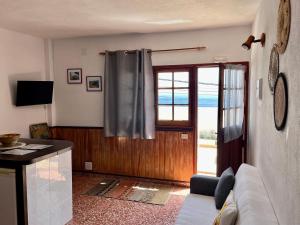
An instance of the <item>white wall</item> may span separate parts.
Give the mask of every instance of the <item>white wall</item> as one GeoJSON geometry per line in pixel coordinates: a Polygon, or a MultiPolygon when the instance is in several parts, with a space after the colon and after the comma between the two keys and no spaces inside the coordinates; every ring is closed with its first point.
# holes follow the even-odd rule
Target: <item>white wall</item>
{"type": "Polygon", "coordinates": [[[292,10],[292,23],[289,43],[286,52],[280,56],[280,71],[285,73],[288,81],[288,90],[289,98],[288,117],[286,127],[282,132],[276,131],[273,120],[273,97],[270,92],[268,86],[268,77],[269,58],[272,46],[276,41],[277,12],[279,4],[279,0],[263,0],[253,27],[253,32],[258,38],[264,31],[266,34],[266,45],[263,49],[260,45],[255,45],[252,51],[251,58],[251,72],[250,109],[249,156],[251,162],[259,168],[270,196],[271,201],[273,205],[281,225],[293,225],[300,224],[300,140],[299,136],[300,132],[300,103],[299,99],[300,91],[300,32],[300,1],[295,0],[291,0],[292,10]],[[260,102],[255,96],[256,79],[263,78],[263,98],[260,102]]]}
{"type": "Polygon", "coordinates": [[[55,90],[56,112],[56,125],[75,126],[103,126],[103,92],[99,93],[86,92],[85,79],[86,75],[103,75],[104,71],[104,57],[97,54],[101,51],[108,50],[147,48],[152,49],[161,49],[202,46],[206,46],[207,50],[199,52],[194,51],[163,53],[154,53],[152,59],[154,65],[184,64],[201,63],[212,63],[215,56],[223,56],[227,57],[228,61],[249,61],[250,57],[249,53],[241,48],[241,44],[251,32],[251,26],[245,26],[241,27],[237,27],[195,31],[152,34],[116,35],[117,36],[94,37],[54,40],[54,68],[55,90]],[[71,68],[83,68],[83,85],[74,85],[67,84],[66,69],[71,68]]]}
{"type": "Polygon", "coordinates": [[[45,79],[45,64],[44,43],[43,39],[3,29],[0,28],[0,133],[14,132],[18,132],[24,137],[29,137],[29,125],[33,123],[43,122],[46,121],[46,112],[43,106],[34,106],[18,107],[14,106],[15,99],[16,81],[19,80],[38,80],[45,79]]]}

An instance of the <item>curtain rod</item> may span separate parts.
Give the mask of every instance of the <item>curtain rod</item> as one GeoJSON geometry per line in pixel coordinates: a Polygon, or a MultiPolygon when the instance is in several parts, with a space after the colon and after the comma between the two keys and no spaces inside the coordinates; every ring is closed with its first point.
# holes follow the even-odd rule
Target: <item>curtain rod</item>
{"type": "MultiPolygon", "coordinates": [[[[168,49],[154,50],[150,50],[148,51],[152,53],[159,52],[163,52],[178,51],[193,50],[198,50],[198,51],[206,49],[206,47],[191,47],[189,48],[184,48],[168,49]]],[[[133,53],[136,51],[132,50],[127,50],[127,53],[133,53]]],[[[100,52],[99,55],[105,55],[105,52],[100,52]]]]}

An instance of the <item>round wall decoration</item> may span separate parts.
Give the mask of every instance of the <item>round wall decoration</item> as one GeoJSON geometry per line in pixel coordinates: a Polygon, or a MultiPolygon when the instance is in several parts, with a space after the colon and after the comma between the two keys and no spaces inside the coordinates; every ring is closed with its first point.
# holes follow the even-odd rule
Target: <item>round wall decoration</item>
{"type": "Polygon", "coordinates": [[[274,111],[274,118],[275,126],[277,130],[281,130],[284,128],[286,121],[287,117],[288,103],[288,97],[287,82],[284,74],[280,73],[277,78],[274,89],[274,105],[273,103],[274,111]]]}
{"type": "Polygon", "coordinates": [[[269,87],[272,94],[274,93],[274,88],[275,82],[277,78],[279,71],[279,55],[277,50],[277,46],[275,43],[274,45],[271,52],[270,57],[269,71],[268,76],[269,87]]]}
{"type": "Polygon", "coordinates": [[[283,54],[285,52],[288,42],[290,30],[291,20],[291,11],[290,0],[280,0],[280,3],[278,11],[277,31],[277,40],[278,50],[279,54],[283,54]]]}

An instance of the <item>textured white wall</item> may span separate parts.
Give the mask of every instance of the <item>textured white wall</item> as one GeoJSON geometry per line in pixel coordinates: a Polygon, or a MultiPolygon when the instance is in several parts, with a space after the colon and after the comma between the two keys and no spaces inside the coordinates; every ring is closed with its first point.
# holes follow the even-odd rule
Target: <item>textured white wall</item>
{"type": "Polygon", "coordinates": [[[279,0],[263,0],[253,27],[253,34],[259,37],[262,32],[266,32],[266,45],[263,49],[260,45],[255,45],[251,54],[250,119],[249,123],[250,127],[249,138],[249,157],[252,163],[258,167],[262,175],[271,200],[281,225],[293,225],[300,224],[300,140],[299,136],[300,132],[300,103],[299,99],[300,89],[300,28],[300,1],[296,0],[291,0],[292,10],[292,23],[289,43],[286,52],[280,56],[280,71],[285,73],[288,81],[289,107],[286,128],[280,132],[276,131],[273,120],[273,97],[270,92],[268,86],[268,75],[269,57],[273,43],[276,43],[277,19],[277,12],[279,4],[279,0]],[[256,80],[263,77],[263,100],[258,100],[255,95],[256,80]]]}
{"type": "Polygon", "coordinates": [[[165,53],[154,53],[152,59],[154,65],[182,64],[203,63],[208,63],[213,62],[213,58],[217,56],[223,56],[227,57],[229,61],[249,61],[250,57],[249,53],[241,48],[242,41],[250,34],[251,30],[251,26],[236,27],[183,32],[164,33],[156,34],[144,34],[122,35],[99,37],[92,37],[54,40],[54,67],[55,89],[56,115],[56,125],[84,126],[103,126],[103,92],[86,92],[85,79],[86,75],[103,75],[104,71],[104,57],[97,54],[101,51],[107,50],[128,49],[137,49],[141,48],[158,49],[175,48],[201,46],[207,46],[207,50],[199,52],[193,51],[165,53]],[[83,70],[83,85],[71,85],[67,84],[66,69],[74,67],[76,68],[81,67],[83,70]]]}
{"type": "Polygon", "coordinates": [[[33,123],[43,122],[46,121],[46,112],[43,106],[32,106],[18,107],[14,106],[15,99],[16,81],[19,80],[40,80],[45,79],[45,62],[44,43],[43,39],[3,29],[0,28],[0,133],[14,132],[18,132],[24,137],[29,137],[29,125],[33,123]]]}

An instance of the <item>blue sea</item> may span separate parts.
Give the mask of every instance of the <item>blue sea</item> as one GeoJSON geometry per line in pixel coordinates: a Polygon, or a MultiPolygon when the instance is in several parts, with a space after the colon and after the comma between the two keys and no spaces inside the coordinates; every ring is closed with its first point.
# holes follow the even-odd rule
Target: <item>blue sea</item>
{"type": "Polygon", "coordinates": [[[218,96],[202,95],[201,94],[198,98],[198,107],[218,107],[218,96]]]}
{"type": "MultiPolygon", "coordinates": [[[[218,96],[210,95],[199,95],[198,100],[198,107],[218,107],[218,96]]],[[[188,104],[188,100],[186,96],[187,95],[180,96],[182,95],[176,95],[174,102],[176,104],[188,104]]],[[[171,104],[172,102],[172,100],[170,96],[166,95],[163,95],[159,96],[159,104],[171,104]]]]}

